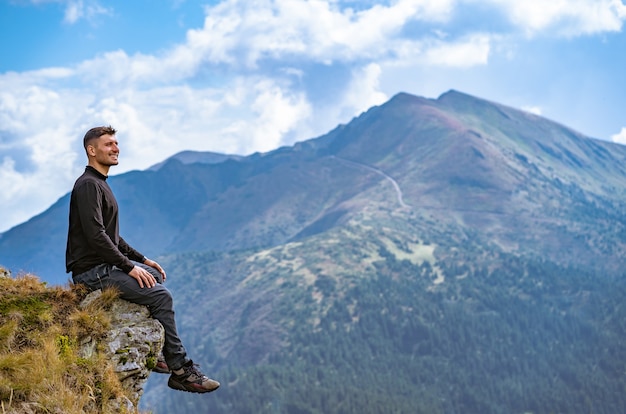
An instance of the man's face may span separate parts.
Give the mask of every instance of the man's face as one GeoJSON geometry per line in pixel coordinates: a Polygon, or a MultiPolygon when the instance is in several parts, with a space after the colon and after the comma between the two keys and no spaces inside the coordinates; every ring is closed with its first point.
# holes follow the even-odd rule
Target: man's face
{"type": "Polygon", "coordinates": [[[97,163],[103,166],[108,166],[117,165],[119,152],[118,141],[114,135],[105,134],[93,141],[90,151],[90,155],[94,157],[97,163]]]}

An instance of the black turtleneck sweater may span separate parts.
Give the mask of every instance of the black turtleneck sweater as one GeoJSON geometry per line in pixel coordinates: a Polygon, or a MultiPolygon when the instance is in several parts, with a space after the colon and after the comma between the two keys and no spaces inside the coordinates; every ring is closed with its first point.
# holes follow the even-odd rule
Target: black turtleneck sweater
{"type": "Polygon", "coordinates": [[[131,260],[143,262],[145,257],[125,242],[119,234],[118,204],[111,189],[106,181],[107,177],[99,172],[91,166],[87,166],[84,173],[76,180],[70,199],[69,225],[66,255],[66,272],[72,272],[73,276],[80,274],[98,265],[106,263],[116,266],[128,273],[134,266],[131,260]]]}

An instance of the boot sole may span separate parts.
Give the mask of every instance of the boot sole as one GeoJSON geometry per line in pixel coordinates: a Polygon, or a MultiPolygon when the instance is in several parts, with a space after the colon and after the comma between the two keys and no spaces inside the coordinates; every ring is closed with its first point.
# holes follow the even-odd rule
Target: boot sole
{"type": "Polygon", "coordinates": [[[188,387],[184,384],[170,378],[170,380],[168,380],[168,387],[177,390],[194,393],[208,393],[214,391],[219,388],[219,385],[216,387],[212,389],[201,388],[197,388],[192,386],[191,388],[188,387]]]}

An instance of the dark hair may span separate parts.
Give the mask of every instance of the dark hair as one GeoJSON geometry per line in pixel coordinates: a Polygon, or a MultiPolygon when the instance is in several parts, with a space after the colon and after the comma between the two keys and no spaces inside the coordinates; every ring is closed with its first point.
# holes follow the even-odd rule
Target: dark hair
{"type": "Polygon", "coordinates": [[[102,126],[96,127],[90,129],[85,135],[83,140],[83,144],[86,151],[88,145],[94,140],[104,135],[115,135],[116,131],[112,126],[102,126]]]}

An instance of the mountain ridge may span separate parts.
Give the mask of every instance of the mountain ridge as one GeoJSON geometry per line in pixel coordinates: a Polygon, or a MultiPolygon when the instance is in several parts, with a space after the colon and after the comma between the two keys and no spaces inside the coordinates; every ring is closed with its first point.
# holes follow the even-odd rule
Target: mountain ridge
{"type": "MultiPolygon", "coordinates": [[[[436,100],[400,94],[322,136],[271,151],[216,163],[189,163],[173,158],[154,171],[137,171],[110,178],[120,206],[122,235],[143,253],[155,256],[168,272],[167,285],[176,299],[177,323],[182,338],[197,362],[223,384],[216,399],[195,400],[167,392],[166,378],[151,376],[141,403],[154,412],[277,413],[372,413],[387,412],[442,413],[578,412],[583,408],[607,414],[626,410],[624,393],[626,365],[626,321],[624,265],[626,248],[625,147],[585,137],[550,120],[451,90],[436,100]]],[[[0,264],[9,246],[18,262],[62,255],[67,210],[62,199],[53,208],[0,240],[0,264]]]]}
{"type": "MultiPolygon", "coordinates": [[[[582,191],[579,204],[604,204],[614,213],[622,204],[618,196],[625,195],[620,181],[626,176],[624,147],[584,137],[568,128],[541,117],[451,90],[435,100],[399,93],[383,105],[371,108],[345,125],[341,125],[325,135],[265,153],[241,157],[194,152],[178,154],[150,169],[113,176],[110,180],[121,206],[121,227],[129,242],[152,256],[174,251],[214,249],[221,250],[273,246],[310,233],[311,229],[324,223],[326,227],[344,221],[371,197],[380,197],[372,192],[394,190],[393,184],[402,190],[402,202],[420,211],[431,211],[442,220],[467,221],[470,226],[491,221],[496,236],[513,223],[502,223],[503,214],[531,215],[543,206],[552,205],[552,219],[557,221],[559,210],[572,209],[561,202],[582,191]],[[450,217],[442,217],[445,210],[450,217]]],[[[0,257],[0,262],[10,268],[35,272],[43,278],[59,283],[63,256],[66,194],[42,214],[4,233],[0,241],[0,251],[12,251],[14,258],[0,257]]],[[[498,242],[514,247],[513,233],[498,242]]],[[[527,222],[521,226],[537,226],[527,222]]],[[[528,247],[536,241],[528,240],[528,247]]]]}

